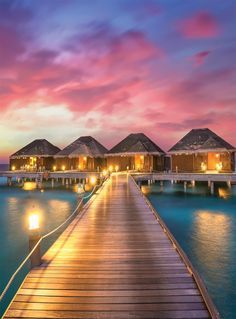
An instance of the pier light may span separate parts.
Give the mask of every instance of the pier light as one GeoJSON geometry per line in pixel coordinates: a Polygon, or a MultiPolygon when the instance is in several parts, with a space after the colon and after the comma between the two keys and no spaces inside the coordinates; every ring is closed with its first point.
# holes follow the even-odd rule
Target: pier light
{"type": "Polygon", "coordinates": [[[216,164],[216,169],[217,171],[221,171],[223,166],[222,163],[223,162],[220,162],[216,164]]]}
{"type": "Polygon", "coordinates": [[[90,179],[90,183],[93,185],[95,185],[97,181],[97,178],[94,176],[93,175],[90,179]]]}
{"type": "Polygon", "coordinates": [[[84,155],[83,160],[86,161],[87,159],[86,155],[85,157],[84,155]]]}
{"type": "Polygon", "coordinates": [[[16,171],[14,170],[16,169],[14,165],[11,167],[12,171],[16,171]]]}
{"type": "Polygon", "coordinates": [[[115,171],[118,172],[119,168],[119,166],[117,164],[115,167],[115,171]]]}
{"type": "Polygon", "coordinates": [[[113,166],[111,164],[109,167],[109,172],[111,173],[113,170],[113,166]]]}
{"type": "Polygon", "coordinates": [[[39,214],[37,213],[33,213],[29,215],[29,230],[38,230],[40,225],[39,224],[39,214]]]}
{"type": "Polygon", "coordinates": [[[108,173],[107,170],[103,170],[102,174],[103,174],[104,177],[106,177],[108,173]]]}
{"type": "Polygon", "coordinates": [[[78,170],[81,170],[81,165],[79,163],[78,168],[78,170]]]}
{"type": "Polygon", "coordinates": [[[62,171],[65,171],[65,165],[62,166],[62,171]]]}
{"type": "Polygon", "coordinates": [[[54,173],[55,172],[57,168],[54,164],[53,169],[54,173]]]}
{"type": "Polygon", "coordinates": [[[206,171],[207,167],[207,166],[203,161],[201,164],[201,169],[202,171],[206,171]]]}

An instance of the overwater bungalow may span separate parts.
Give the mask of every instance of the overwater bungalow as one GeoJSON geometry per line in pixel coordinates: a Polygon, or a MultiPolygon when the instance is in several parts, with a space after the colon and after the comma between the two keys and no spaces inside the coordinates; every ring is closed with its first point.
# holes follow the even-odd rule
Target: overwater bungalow
{"type": "Polygon", "coordinates": [[[104,155],[108,150],[104,146],[91,136],[82,136],[67,146],[62,150],[55,155],[55,163],[54,170],[70,170],[91,171],[100,171],[106,167],[106,160],[104,155]]]}
{"type": "Polygon", "coordinates": [[[164,171],[164,158],[165,152],[143,133],[138,133],[136,134],[130,134],[124,139],[110,150],[106,155],[107,159],[107,166],[111,172],[113,170],[116,171],[132,170],[143,171],[164,171]]]}
{"type": "Polygon", "coordinates": [[[172,171],[177,172],[231,172],[235,170],[235,148],[230,144],[223,139],[208,128],[202,129],[193,129],[178,142],[169,150],[169,154],[171,154],[171,163],[172,171]]]}
{"type": "Polygon", "coordinates": [[[52,144],[45,139],[36,139],[12,155],[10,157],[10,169],[14,171],[15,170],[41,171],[46,170],[51,170],[54,164],[54,160],[53,156],[61,150],[58,147],[52,144]]]}

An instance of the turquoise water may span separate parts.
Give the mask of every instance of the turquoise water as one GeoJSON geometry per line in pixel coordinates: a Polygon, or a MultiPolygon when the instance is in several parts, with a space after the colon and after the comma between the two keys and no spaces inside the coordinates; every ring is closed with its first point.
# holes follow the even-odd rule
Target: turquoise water
{"type": "MultiPolygon", "coordinates": [[[[78,202],[78,194],[72,191],[72,189],[67,189],[60,187],[52,189],[50,184],[44,185],[44,191],[36,190],[27,191],[18,186],[14,186],[10,187],[6,186],[6,179],[0,177],[0,223],[1,227],[0,238],[1,255],[0,260],[0,292],[2,292],[10,277],[17,267],[28,253],[28,228],[27,217],[30,212],[38,212],[40,216],[41,231],[43,234],[53,229],[67,218],[75,208],[78,202]]],[[[16,279],[5,299],[3,305],[0,309],[0,317],[28,270],[28,264],[16,279]]],[[[46,240],[41,247],[44,253],[61,233],[57,233],[54,237],[46,240]]]]}
{"type": "Polygon", "coordinates": [[[183,184],[170,185],[167,181],[162,189],[158,183],[150,186],[142,186],[142,190],[148,197],[189,258],[202,277],[209,292],[223,319],[236,319],[236,186],[232,186],[231,191],[223,184],[216,187],[214,196],[210,195],[208,187],[204,183],[193,188],[189,186],[185,194],[183,190],[183,184]]]}

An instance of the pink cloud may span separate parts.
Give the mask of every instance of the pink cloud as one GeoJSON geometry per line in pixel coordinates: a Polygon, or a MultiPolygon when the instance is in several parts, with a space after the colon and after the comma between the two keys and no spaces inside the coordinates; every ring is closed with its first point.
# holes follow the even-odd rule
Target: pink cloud
{"type": "Polygon", "coordinates": [[[202,51],[195,54],[195,55],[191,57],[191,59],[193,62],[195,66],[199,66],[203,64],[203,62],[204,64],[207,57],[208,57],[211,52],[209,51],[202,51]]]}
{"type": "Polygon", "coordinates": [[[207,38],[216,37],[220,32],[220,27],[215,17],[209,13],[204,11],[202,11],[197,13],[190,17],[178,22],[177,27],[177,28],[182,34],[184,36],[187,38],[207,38]]]}

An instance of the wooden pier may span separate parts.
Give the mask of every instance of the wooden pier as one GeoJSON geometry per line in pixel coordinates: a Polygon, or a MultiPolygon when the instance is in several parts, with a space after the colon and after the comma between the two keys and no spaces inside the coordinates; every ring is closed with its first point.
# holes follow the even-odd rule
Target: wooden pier
{"type": "Polygon", "coordinates": [[[168,233],[158,221],[152,210],[131,177],[125,174],[112,176],[85,207],[81,215],[77,216],[43,257],[42,265],[30,271],[3,318],[87,318],[91,319],[154,318],[219,318],[203,286],[195,281],[194,276],[176,247],[170,239],[168,233]]]}

